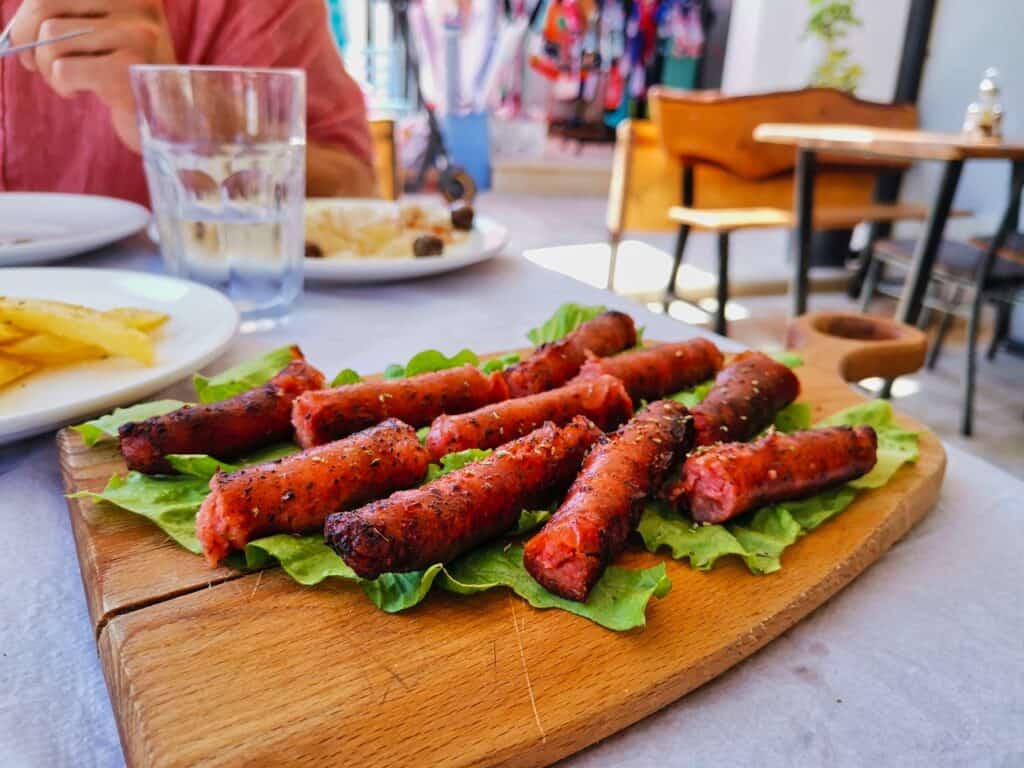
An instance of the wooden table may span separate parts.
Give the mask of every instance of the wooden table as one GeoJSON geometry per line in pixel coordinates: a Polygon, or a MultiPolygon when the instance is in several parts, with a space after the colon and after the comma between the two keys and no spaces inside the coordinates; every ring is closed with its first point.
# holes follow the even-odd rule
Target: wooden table
{"type": "MultiPolygon", "coordinates": [[[[913,130],[883,129],[859,125],[764,123],[755,128],[754,136],[758,141],[795,146],[798,152],[796,167],[795,200],[794,208],[797,214],[796,237],[797,249],[791,286],[794,315],[806,313],[813,209],[814,177],[818,152],[912,160],[927,160],[943,162],[943,171],[938,191],[928,218],[925,233],[918,241],[897,310],[897,319],[911,324],[917,321],[951,208],[964,162],[973,159],[1010,160],[1013,165],[1011,195],[1024,181],[1024,143],[970,140],[963,135],[913,130]]],[[[1016,225],[1015,213],[1007,219],[1012,227],[1016,225]]],[[[999,241],[993,252],[1002,246],[999,241]]]]}

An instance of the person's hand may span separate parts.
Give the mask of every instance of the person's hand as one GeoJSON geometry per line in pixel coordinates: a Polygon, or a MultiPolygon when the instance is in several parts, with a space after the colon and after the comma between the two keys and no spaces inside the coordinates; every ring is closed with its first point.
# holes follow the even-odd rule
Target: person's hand
{"type": "Polygon", "coordinates": [[[38,72],[55,91],[65,97],[81,92],[92,92],[110,108],[114,127],[121,139],[132,148],[138,150],[139,141],[128,69],[131,64],[174,64],[175,55],[162,0],[25,0],[17,11],[11,34],[11,45],[21,45],[84,29],[92,30],[87,34],[18,54],[25,68],[38,72]]]}

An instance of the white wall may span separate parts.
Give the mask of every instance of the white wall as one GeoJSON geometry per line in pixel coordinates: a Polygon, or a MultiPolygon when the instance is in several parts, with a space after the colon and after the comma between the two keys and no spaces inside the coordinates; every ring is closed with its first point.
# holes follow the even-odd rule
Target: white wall
{"type": "MultiPolygon", "coordinates": [[[[808,0],[735,0],[731,18],[722,88],[725,93],[737,94],[805,87],[819,58],[819,45],[816,40],[801,39],[811,10],[808,0]]],[[[864,75],[857,95],[865,99],[891,101],[894,92],[910,0],[857,0],[856,11],[864,25],[852,30],[846,41],[852,52],[852,60],[863,67],[864,75]]]]}
{"type": "MultiPolygon", "coordinates": [[[[1007,137],[1024,141],[1024,5],[1018,0],[939,0],[933,25],[922,85],[918,103],[922,127],[939,131],[959,131],[967,105],[974,99],[984,70],[993,65],[1000,70],[1005,119],[1004,132],[1007,137]]],[[[965,164],[954,205],[977,213],[974,219],[951,221],[946,233],[957,238],[994,229],[1006,203],[1010,174],[1008,162],[971,161],[965,164]]],[[[929,201],[937,189],[940,167],[932,163],[916,165],[905,177],[903,195],[905,199],[929,201]]]]}

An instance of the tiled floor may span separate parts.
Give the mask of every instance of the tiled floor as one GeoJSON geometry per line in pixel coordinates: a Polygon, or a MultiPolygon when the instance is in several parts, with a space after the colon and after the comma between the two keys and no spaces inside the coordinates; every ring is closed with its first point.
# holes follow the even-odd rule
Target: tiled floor
{"type": "MultiPolygon", "coordinates": [[[[941,438],[989,460],[1017,476],[1024,476],[1024,359],[1003,353],[993,362],[979,362],[974,438],[961,438],[958,431],[965,352],[961,333],[953,333],[935,371],[922,371],[897,383],[895,406],[932,428],[941,438]]],[[[505,223],[512,231],[511,248],[542,265],[603,288],[606,279],[609,258],[604,225],[604,201],[598,198],[539,198],[521,195],[489,195],[480,200],[479,209],[505,223]]],[[[788,301],[781,291],[790,272],[785,257],[788,241],[787,232],[741,232],[734,237],[731,270],[734,300],[729,303],[730,336],[753,347],[781,346],[788,320],[788,301]],[[748,295],[768,290],[776,295],[748,295]]],[[[671,233],[651,235],[635,234],[620,252],[615,289],[645,302],[655,297],[666,283],[670,266],[671,233]]],[[[692,236],[678,287],[683,292],[708,295],[714,287],[714,244],[711,235],[692,236]]],[[[842,292],[815,293],[811,300],[812,309],[858,309],[842,292]]],[[[671,314],[689,322],[707,322],[707,315],[679,301],[671,306],[671,314]]],[[[892,304],[880,299],[872,311],[892,316],[892,304]]],[[[826,270],[818,275],[827,281],[835,276],[826,270]]]]}

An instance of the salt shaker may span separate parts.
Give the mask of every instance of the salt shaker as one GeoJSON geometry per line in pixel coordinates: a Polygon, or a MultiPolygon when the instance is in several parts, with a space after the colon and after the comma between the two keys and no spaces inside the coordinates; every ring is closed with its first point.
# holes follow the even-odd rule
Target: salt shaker
{"type": "Polygon", "coordinates": [[[962,131],[973,139],[1002,139],[1003,108],[999,100],[1000,90],[997,82],[998,72],[995,68],[989,68],[984,72],[982,80],[979,86],[978,98],[968,106],[963,125],[962,131]]]}

